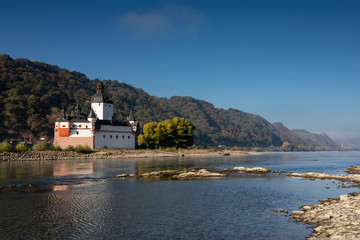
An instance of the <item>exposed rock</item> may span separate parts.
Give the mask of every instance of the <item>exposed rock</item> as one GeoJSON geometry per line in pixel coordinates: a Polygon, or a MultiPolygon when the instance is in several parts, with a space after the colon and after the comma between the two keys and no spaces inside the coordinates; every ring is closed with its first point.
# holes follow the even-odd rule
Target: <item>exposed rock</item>
{"type": "Polygon", "coordinates": [[[360,174],[360,166],[355,166],[357,165],[353,166],[352,166],[346,170],[345,171],[346,173],[351,174],[360,174]]]}
{"type": "Polygon", "coordinates": [[[309,239],[323,239],[324,237],[334,239],[357,239],[360,232],[360,212],[358,208],[360,201],[360,197],[358,193],[340,196],[340,198],[335,200],[331,199],[324,200],[320,203],[316,205],[312,205],[310,209],[303,207],[303,211],[294,211],[290,216],[290,218],[296,221],[300,221],[308,224],[317,225],[314,229],[314,232],[309,239]]]}
{"type": "Polygon", "coordinates": [[[135,174],[117,174],[119,175],[115,175],[114,177],[119,178],[134,178],[138,176],[135,174]]]}
{"type": "Polygon", "coordinates": [[[185,170],[161,170],[163,171],[159,171],[144,173],[140,174],[141,177],[162,177],[171,176],[181,173],[183,171],[187,171],[185,170]]]}
{"type": "MultiPolygon", "coordinates": [[[[360,239],[360,212],[359,208],[360,204],[360,192],[347,195],[341,195],[338,199],[331,198],[324,200],[320,200],[319,204],[308,206],[302,206],[302,211],[293,211],[290,217],[291,219],[308,224],[315,225],[314,231],[309,239],[313,240],[322,239],[360,239]]],[[[360,166],[354,166],[346,171],[351,175],[336,175],[321,173],[316,173],[312,172],[308,173],[290,173],[286,176],[315,179],[333,179],[341,181],[360,183],[360,175],[356,174],[360,171],[360,166]]]]}
{"type": "Polygon", "coordinates": [[[344,174],[339,175],[322,173],[308,172],[306,173],[288,173],[287,176],[292,177],[302,178],[317,179],[331,179],[343,181],[354,182],[360,183],[360,175],[356,174],[348,175],[342,175],[344,174]]]}
{"type": "Polygon", "coordinates": [[[228,175],[224,174],[212,172],[207,171],[209,170],[203,169],[199,169],[201,170],[195,171],[184,172],[177,175],[172,176],[172,178],[179,179],[185,179],[202,178],[214,178],[225,177],[228,175]]]}
{"type": "Polygon", "coordinates": [[[267,168],[260,167],[248,168],[240,166],[241,167],[234,167],[233,170],[241,172],[256,173],[265,174],[271,172],[271,170],[267,168]]]}
{"type": "Polygon", "coordinates": [[[133,174],[122,174],[116,175],[113,177],[122,178],[126,178],[135,177],[139,178],[148,177],[170,177],[173,179],[179,179],[183,180],[185,179],[206,178],[216,178],[225,177],[228,175],[210,171],[205,169],[201,169],[189,168],[190,169],[176,170],[164,170],[151,172],[143,173],[137,175],[133,174]]]}

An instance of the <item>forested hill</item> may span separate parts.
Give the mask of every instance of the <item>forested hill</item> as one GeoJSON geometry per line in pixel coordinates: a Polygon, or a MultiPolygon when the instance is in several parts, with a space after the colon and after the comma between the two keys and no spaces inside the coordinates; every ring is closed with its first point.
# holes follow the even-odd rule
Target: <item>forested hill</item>
{"type": "Polygon", "coordinates": [[[306,146],[314,148],[320,148],[333,149],[337,147],[336,145],[331,138],[327,135],[323,133],[321,134],[317,134],[309,132],[305,130],[290,130],[287,128],[281,123],[273,123],[273,125],[280,133],[280,135],[284,141],[288,141],[289,143],[293,143],[299,145],[306,146]]]}
{"type": "MultiPolygon", "coordinates": [[[[57,66],[25,59],[13,59],[4,53],[0,58],[0,140],[16,137],[27,137],[31,135],[35,138],[42,136],[53,137],[53,126],[61,108],[64,108],[67,113],[74,109],[77,102],[83,106],[83,111],[88,114],[90,107],[90,98],[95,92],[98,79],[91,80],[81,73],[60,68],[57,66]]],[[[212,146],[223,144],[229,146],[281,146],[283,141],[292,142],[270,123],[260,116],[247,113],[234,109],[225,110],[216,108],[210,103],[190,97],[182,97],[160,98],[151,96],[141,89],[116,81],[104,80],[105,91],[114,101],[114,111],[116,119],[124,121],[131,109],[142,126],[146,123],[152,121],[160,121],[178,116],[188,118],[196,126],[195,139],[195,145],[212,146]]]]}

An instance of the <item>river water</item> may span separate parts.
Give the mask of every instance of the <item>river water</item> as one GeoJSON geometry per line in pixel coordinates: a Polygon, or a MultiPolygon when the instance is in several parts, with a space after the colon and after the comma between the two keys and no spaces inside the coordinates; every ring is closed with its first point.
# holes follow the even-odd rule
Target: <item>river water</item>
{"type": "Polygon", "coordinates": [[[318,203],[318,200],[358,191],[355,187],[341,188],[339,181],[325,180],[317,180],[313,181],[286,177],[284,173],[277,175],[233,174],[226,178],[218,179],[188,180],[146,179],[123,179],[113,178],[114,174],[129,173],[140,173],[168,169],[181,169],[190,167],[211,168],[231,168],[237,166],[253,167],[260,166],[279,171],[292,172],[321,172],[335,174],[340,174],[351,165],[360,165],[360,152],[307,152],[305,153],[265,153],[261,155],[250,155],[236,156],[129,159],[73,160],[0,163],[0,186],[5,187],[33,184],[46,190],[37,192],[13,191],[0,193],[0,239],[305,239],[313,230],[306,225],[292,222],[287,217],[269,210],[279,208],[296,210],[302,205],[318,203]]]}

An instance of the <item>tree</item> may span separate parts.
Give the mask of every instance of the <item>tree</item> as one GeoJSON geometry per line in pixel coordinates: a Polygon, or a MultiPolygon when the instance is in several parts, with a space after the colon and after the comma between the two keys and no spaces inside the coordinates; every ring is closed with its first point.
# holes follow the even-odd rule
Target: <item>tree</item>
{"type": "Polygon", "coordinates": [[[144,147],[153,149],[156,148],[170,148],[168,147],[184,148],[193,144],[195,127],[188,119],[176,117],[170,120],[168,119],[162,122],[152,122],[145,124],[143,130],[144,134],[140,134],[138,138],[138,143],[144,147]]]}

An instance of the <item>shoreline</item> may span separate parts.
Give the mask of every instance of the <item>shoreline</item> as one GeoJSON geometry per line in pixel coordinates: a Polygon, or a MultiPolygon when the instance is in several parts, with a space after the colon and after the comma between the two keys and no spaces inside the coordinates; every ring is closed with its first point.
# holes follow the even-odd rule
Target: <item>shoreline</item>
{"type": "Polygon", "coordinates": [[[254,153],[250,152],[241,151],[221,150],[215,151],[203,149],[199,150],[191,149],[183,149],[181,150],[174,150],[170,151],[164,150],[112,150],[102,151],[85,154],[81,153],[77,153],[73,151],[37,151],[15,152],[0,152],[0,162],[27,161],[50,160],[58,160],[81,159],[106,159],[123,158],[121,159],[130,158],[142,158],[165,157],[191,157],[214,156],[244,155],[250,155],[254,153]]]}
{"type": "MultiPolygon", "coordinates": [[[[319,200],[319,204],[306,205],[299,207],[300,211],[293,211],[288,217],[295,222],[299,222],[313,226],[314,230],[310,236],[306,239],[312,240],[329,239],[360,239],[360,212],[359,208],[360,202],[360,192],[356,192],[345,195],[340,195],[339,198],[329,198],[325,200],[319,200]]],[[[358,185],[360,181],[360,166],[352,166],[344,172],[350,175],[336,175],[320,173],[290,173],[286,175],[290,177],[312,179],[328,179],[337,180],[343,182],[350,182],[358,185]]]]}

